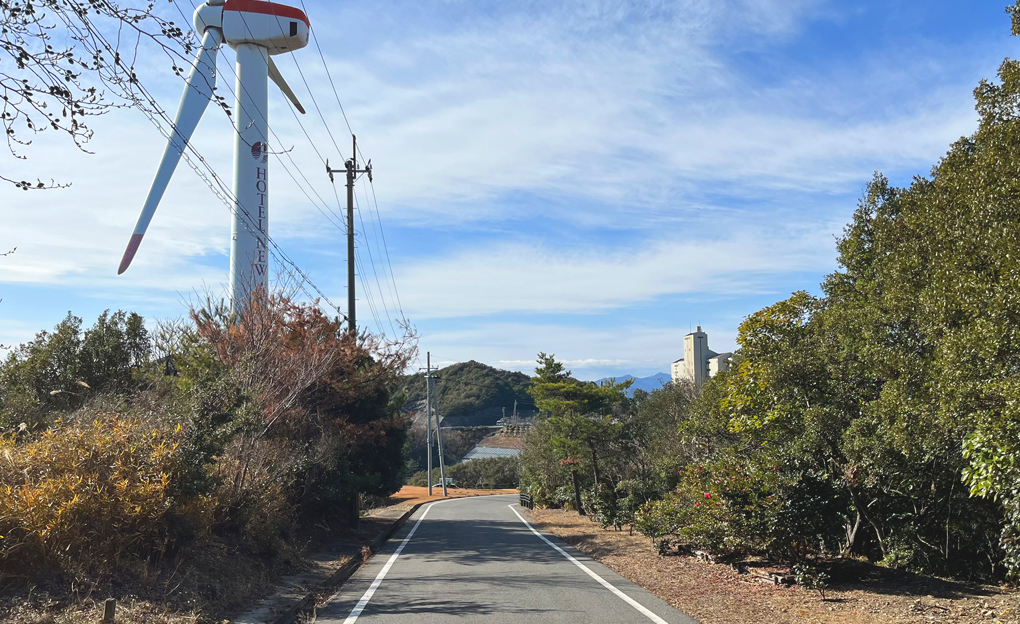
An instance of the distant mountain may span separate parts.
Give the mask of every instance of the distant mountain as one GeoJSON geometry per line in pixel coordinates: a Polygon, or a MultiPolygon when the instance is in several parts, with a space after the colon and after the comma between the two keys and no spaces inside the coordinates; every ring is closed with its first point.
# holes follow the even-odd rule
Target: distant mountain
{"type": "MultiPolygon", "coordinates": [[[[670,381],[671,377],[669,373],[657,373],[651,376],[640,378],[636,378],[630,375],[626,375],[615,377],[616,383],[632,379],[636,380],[628,390],[628,397],[632,396],[635,390],[640,389],[649,392],[660,389],[664,385],[670,381]]],[[[606,378],[598,379],[596,383],[607,381],[611,378],[606,378]]]]}
{"type": "MultiPolygon", "coordinates": [[[[531,378],[522,373],[502,370],[474,361],[469,361],[448,366],[435,373],[437,377],[438,410],[443,419],[444,426],[469,426],[494,425],[503,414],[503,408],[509,416],[516,400],[519,414],[530,416],[535,412],[534,400],[526,392],[531,378]]],[[[401,388],[407,396],[409,409],[416,409],[415,403],[425,401],[425,387],[424,372],[404,377],[401,388]]]]}

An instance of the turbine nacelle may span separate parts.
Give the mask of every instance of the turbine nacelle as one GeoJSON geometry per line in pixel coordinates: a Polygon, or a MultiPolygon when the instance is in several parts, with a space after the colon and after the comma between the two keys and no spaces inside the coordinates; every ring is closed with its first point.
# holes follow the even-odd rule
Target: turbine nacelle
{"type": "MultiPolygon", "coordinates": [[[[274,82],[300,113],[305,111],[270,56],[300,49],[308,45],[310,33],[309,21],[305,14],[297,8],[264,0],[207,0],[194,13],[194,26],[202,38],[202,44],[196,55],[163,157],[119,267],[118,275],[126,271],[137,251],[149,224],[182,155],[214,94],[217,76],[216,63],[219,49],[224,42],[238,50],[238,88],[237,117],[255,111],[251,123],[267,129],[265,93],[266,77],[274,82]],[[265,50],[252,57],[246,52],[251,94],[241,81],[242,50],[265,50]],[[261,93],[261,101],[250,101],[255,92],[261,93]],[[261,89],[255,88],[260,81],[261,89]]],[[[254,213],[263,225],[267,205],[264,193],[259,206],[249,206],[236,196],[239,210],[235,210],[235,227],[239,212],[249,217],[254,213]]],[[[254,155],[254,146],[264,149],[266,137],[261,136],[243,146],[254,155]]],[[[259,224],[259,231],[255,234],[263,248],[259,255],[264,255],[266,233],[259,224]]],[[[231,277],[241,273],[236,266],[245,259],[235,258],[232,250],[231,277]]],[[[240,126],[238,130],[239,136],[248,126],[240,126]]],[[[260,269],[264,272],[266,267],[261,259],[260,269]]],[[[235,158],[235,178],[239,169],[235,158]]]]}
{"type": "Polygon", "coordinates": [[[225,42],[233,48],[242,43],[252,43],[266,48],[270,55],[292,52],[306,46],[309,42],[310,26],[307,16],[299,9],[287,5],[261,0],[210,0],[195,10],[194,19],[195,30],[204,35],[207,28],[213,27],[221,29],[225,42]]]}

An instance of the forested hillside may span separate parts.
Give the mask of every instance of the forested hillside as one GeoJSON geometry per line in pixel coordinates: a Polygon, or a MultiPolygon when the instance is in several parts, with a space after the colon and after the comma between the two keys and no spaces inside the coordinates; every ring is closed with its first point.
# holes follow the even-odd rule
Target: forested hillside
{"type": "MultiPolygon", "coordinates": [[[[509,416],[516,399],[519,412],[529,415],[535,411],[534,401],[526,391],[531,380],[526,374],[498,369],[472,360],[443,368],[436,375],[437,379],[438,409],[447,426],[458,425],[469,426],[494,425],[501,415],[504,407],[509,416]]],[[[424,401],[426,392],[425,373],[418,373],[404,378],[400,388],[409,402],[424,401]]]]}

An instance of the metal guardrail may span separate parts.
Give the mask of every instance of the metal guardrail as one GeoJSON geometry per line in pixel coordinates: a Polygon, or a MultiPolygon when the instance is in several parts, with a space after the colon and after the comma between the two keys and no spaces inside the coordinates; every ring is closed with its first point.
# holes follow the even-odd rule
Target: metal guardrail
{"type": "Polygon", "coordinates": [[[521,492],[520,495],[520,506],[524,508],[530,509],[534,509],[534,504],[532,496],[530,494],[521,492]]]}

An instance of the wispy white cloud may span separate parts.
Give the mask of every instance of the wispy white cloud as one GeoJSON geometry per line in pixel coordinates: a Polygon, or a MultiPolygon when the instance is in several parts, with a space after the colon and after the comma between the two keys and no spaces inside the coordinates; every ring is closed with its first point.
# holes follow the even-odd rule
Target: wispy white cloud
{"type": "Polygon", "coordinates": [[[815,270],[821,266],[832,266],[831,238],[819,231],[803,232],[798,237],[778,236],[773,232],[744,231],[736,231],[718,240],[699,239],[699,232],[688,232],[674,239],[657,239],[640,243],[640,249],[599,249],[597,245],[579,251],[541,245],[512,245],[474,249],[404,267],[398,273],[405,310],[414,318],[468,317],[503,312],[554,313],[587,313],[651,300],[657,297],[687,293],[757,293],[768,278],[785,272],[815,270]]]}
{"type": "Polygon", "coordinates": [[[386,216],[397,220],[507,218],[507,210],[487,200],[515,190],[593,197],[631,209],[660,210],[694,187],[725,182],[726,191],[745,199],[786,188],[819,193],[856,191],[872,170],[922,166],[938,156],[950,141],[974,128],[974,116],[966,83],[956,94],[928,88],[876,110],[846,115],[848,107],[834,104],[870,97],[870,85],[890,82],[884,74],[895,74],[900,84],[912,81],[909,54],[892,60],[908,66],[873,68],[876,73],[845,76],[837,88],[828,83],[831,76],[815,74],[762,86],[750,82],[730,56],[734,39],[746,47],[764,47],[777,36],[794,34],[806,15],[815,15],[820,3],[683,3],[648,5],[621,18],[622,5],[606,3],[539,10],[498,22],[473,23],[453,32],[428,33],[370,51],[368,61],[332,60],[353,98],[349,110],[363,129],[364,145],[374,156],[388,201],[402,209],[386,216]]]}

